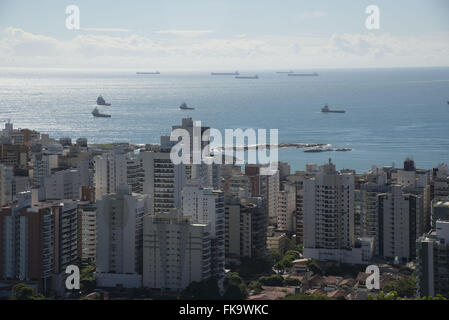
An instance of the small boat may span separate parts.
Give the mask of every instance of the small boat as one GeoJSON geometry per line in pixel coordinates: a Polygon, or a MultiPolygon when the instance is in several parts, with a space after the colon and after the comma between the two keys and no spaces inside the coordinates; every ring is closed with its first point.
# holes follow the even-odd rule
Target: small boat
{"type": "Polygon", "coordinates": [[[100,95],[97,99],[97,105],[105,106],[109,106],[111,105],[110,103],[106,103],[106,102],[102,96],[100,95]]]}
{"type": "Polygon", "coordinates": [[[322,109],[321,107],[321,112],[324,113],[345,113],[345,110],[333,110],[329,109],[328,105],[326,104],[322,109]]]}
{"type": "Polygon", "coordinates": [[[92,112],[92,115],[95,117],[103,117],[107,118],[111,117],[111,115],[105,114],[100,113],[97,107],[96,106],[92,112]]]}
{"type": "Polygon", "coordinates": [[[194,110],[194,108],[192,107],[188,107],[186,103],[184,102],[180,105],[180,109],[185,110],[194,110]]]}
{"type": "Polygon", "coordinates": [[[239,79],[257,79],[259,78],[258,75],[253,75],[255,76],[237,76],[234,78],[239,79]]]}

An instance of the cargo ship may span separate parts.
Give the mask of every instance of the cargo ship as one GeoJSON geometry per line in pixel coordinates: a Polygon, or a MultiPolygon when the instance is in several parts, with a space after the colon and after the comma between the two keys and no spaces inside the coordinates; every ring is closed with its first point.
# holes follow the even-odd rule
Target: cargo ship
{"type": "Polygon", "coordinates": [[[292,74],[295,72],[292,70],[288,71],[279,71],[275,72],[278,74],[292,74]]]}
{"type": "Polygon", "coordinates": [[[100,113],[97,107],[96,106],[92,112],[92,115],[95,117],[103,117],[107,118],[111,117],[111,115],[105,114],[100,113]]]}
{"type": "Polygon", "coordinates": [[[237,76],[234,78],[239,79],[257,79],[259,78],[258,75],[253,75],[255,76],[237,76]]]}
{"type": "Polygon", "coordinates": [[[186,103],[184,102],[183,102],[180,107],[180,109],[185,110],[194,110],[194,108],[192,107],[188,107],[186,103]]]}
{"type": "Polygon", "coordinates": [[[158,71],[154,71],[156,72],[136,72],[136,74],[160,74],[160,72],[158,71]]]}
{"type": "Polygon", "coordinates": [[[235,76],[241,74],[237,71],[229,73],[223,72],[212,72],[211,75],[233,75],[235,76]]]}
{"type": "Polygon", "coordinates": [[[318,73],[314,72],[315,73],[289,73],[288,76],[318,76],[318,73]]]}
{"type": "Polygon", "coordinates": [[[328,105],[326,104],[322,109],[321,107],[321,112],[324,113],[345,113],[345,110],[333,110],[329,109],[328,105]]]}

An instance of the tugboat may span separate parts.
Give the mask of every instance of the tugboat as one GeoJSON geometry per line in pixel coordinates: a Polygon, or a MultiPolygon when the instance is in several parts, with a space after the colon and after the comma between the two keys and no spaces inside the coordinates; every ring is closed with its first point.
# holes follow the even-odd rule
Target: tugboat
{"type": "Polygon", "coordinates": [[[328,105],[326,104],[322,109],[321,107],[321,112],[324,113],[345,113],[345,110],[333,110],[329,109],[328,105]]]}
{"type": "Polygon", "coordinates": [[[186,103],[184,102],[180,105],[180,109],[185,110],[194,110],[194,108],[192,107],[188,107],[186,103]]]}
{"type": "Polygon", "coordinates": [[[92,112],[92,115],[95,117],[103,117],[107,118],[111,117],[111,115],[105,114],[100,113],[97,107],[96,106],[92,112]]]}
{"type": "Polygon", "coordinates": [[[106,106],[111,106],[111,104],[110,103],[106,103],[106,102],[102,96],[100,95],[97,99],[97,105],[106,106]]]}

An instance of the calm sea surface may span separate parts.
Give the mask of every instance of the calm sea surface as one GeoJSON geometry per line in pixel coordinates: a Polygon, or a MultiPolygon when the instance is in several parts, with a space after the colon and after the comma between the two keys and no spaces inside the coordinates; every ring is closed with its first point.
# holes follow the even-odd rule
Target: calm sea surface
{"type": "Polygon", "coordinates": [[[412,157],[419,168],[431,168],[442,162],[449,162],[449,68],[422,68],[417,69],[341,70],[318,70],[319,77],[291,77],[273,72],[250,72],[259,74],[258,80],[235,79],[231,76],[212,76],[208,73],[164,73],[157,75],[137,75],[133,72],[6,71],[0,71],[0,122],[11,119],[15,127],[34,129],[57,138],[70,135],[73,139],[86,136],[90,143],[122,142],[141,143],[159,142],[159,135],[169,134],[172,125],[180,123],[182,118],[189,116],[205,125],[222,130],[226,128],[275,128],[279,130],[279,142],[298,143],[324,143],[336,148],[353,148],[350,152],[305,153],[300,149],[280,149],[279,160],[289,162],[293,169],[302,170],[307,162],[322,164],[331,156],[338,168],[350,168],[362,171],[369,169],[372,164],[401,166],[405,157],[412,157]],[[111,114],[112,118],[95,118],[91,115],[96,99],[100,93],[112,106],[99,108],[101,112],[111,114]],[[321,114],[320,109],[326,102],[330,108],[347,110],[345,114],[321,114]],[[180,110],[179,105],[184,101],[196,109],[191,111],[180,110]]]}

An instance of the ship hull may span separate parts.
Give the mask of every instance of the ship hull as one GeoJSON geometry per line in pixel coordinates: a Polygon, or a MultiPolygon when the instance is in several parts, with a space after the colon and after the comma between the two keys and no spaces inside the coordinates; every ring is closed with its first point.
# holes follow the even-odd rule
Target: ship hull
{"type": "Polygon", "coordinates": [[[222,76],[235,76],[240,74],[238,73],[218,73],[212,72],[211,75],[222,76]]]}
{"type": "Polygon", "coordinates": [[[112,115],[101,114],[99,115],[92,115],[95,117],[106,118],[110,118],[111,116],[112,115]]]}
{"type": "Polygon", "coordinates": [[[251,77],[239,76],[234,77],[237,79],[258,79],[258,77],[251,77]]]}
{"type": "Polygon", "coordinates": [[[289,73],[288,76],[318,76],[318,74],[301,74],[289,73]]]}
{"type": "Polygon", "coordinates": [[[345,111],[343,110],[332,110],[328,111],[320,111],[323,113],[345,113],[345,111]]]}

